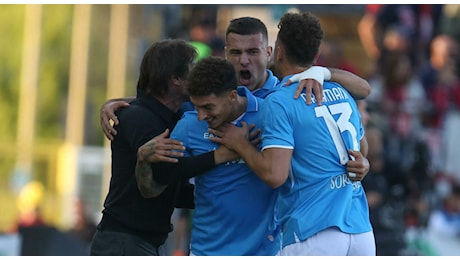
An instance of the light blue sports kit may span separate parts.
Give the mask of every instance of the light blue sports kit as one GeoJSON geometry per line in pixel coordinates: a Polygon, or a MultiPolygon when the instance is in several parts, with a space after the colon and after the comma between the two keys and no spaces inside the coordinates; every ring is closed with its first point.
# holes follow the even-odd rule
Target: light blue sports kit
{"type": "MultiPolygon", "coordinates": [[[[291,167],[287,181],[277,189],[279,193],[276,204],[278,220],[283,232],[282,239],[283,247],[307,239],[318,232],[329,227],[338,227],[342,232],[354,234],[372,231],[366,197],[361,182],[350,180],[347,175],[346,166],[349,149],[360,150],[360,141],[364,134],[364,130],[356,103],[350,95],[341,85],[331,82],[324,82],[323,87],[324,95],[323,106],[316,106],[316,102],[308,106],[305,101],[305,90],[297,100],[293,99],[298,84],[294,83],[287,87],[283,87],[266,98],[260,112],[262,135],[262,149],[273,148],[281,148],[292,149],[291,167]]],[[[284,85],[291,76],[286,76],[279,85],[284,85]]]]}
{"type": "MultiPolygon", "coordinates": [[[[243,160],[238,160],[219,165],[213,169],[195,178],[195,208],[193,214],[193,220],[191,238],[191,254],[199,256],[232,255],[275,255],[280,249],[280,239],[279,230],[274,222],[274,205],[276,198],[276,191],[263,182],[254,174],[243,160]]],[[[219,145],[209,140],[208,126],[206,120],[198,121],[198,115],[196,111],[190,111],[184,113],[171,134],[171,138],[182,141],[186,149],[185,156],[193,156],[217,149],[219,145]]],[[[264,100],[255,96],[245,87],[238,87],[239,96],[246,96],[248,101],[246,112],[237,120],[236,125],[241,126],[239,121],[244,121],[249,124],[258,122],[260,116],[259,109],[264,100]]]]}
{"type": "Polygon", "coordinates": [[[262,87],[253,91],[252,92],[253,95],[257,97],[264,98],[273,92],[279,89],[280,87],[279,82],[280,82],[278,78],[273,75],[272,71],[267,69],[266,71],[268,75],[267,79],[262,87]]]}

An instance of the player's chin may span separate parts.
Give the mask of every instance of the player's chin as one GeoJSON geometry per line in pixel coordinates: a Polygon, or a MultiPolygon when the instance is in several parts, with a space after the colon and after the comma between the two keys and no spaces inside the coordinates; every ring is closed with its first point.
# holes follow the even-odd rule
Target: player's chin
{"type": "Polygon", "coordinates": [[[208,122],[208,124],[209,128],[216,129],[218,129],[226,123],[227,122],[216,119],[211,120],[213,121],[208,122]]]}
{"type": "Polygon", "coordinates": [[[241,85],[239,86],[244,86],[248,87],[250,86],[252,82],[251,79],[240,79],[239,84],[241,85]]]}
{"type": "Polygon", "coordinates": [[[217,129],[217,123],[216,125],[215,120],[207,120],[208,128],[215,129],[217,129]]]}

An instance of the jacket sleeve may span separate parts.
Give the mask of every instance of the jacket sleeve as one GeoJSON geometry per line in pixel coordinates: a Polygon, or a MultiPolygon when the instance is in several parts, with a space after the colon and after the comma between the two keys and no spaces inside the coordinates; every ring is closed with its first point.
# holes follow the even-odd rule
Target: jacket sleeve
{"type": "Polygon", "coordinates": [[[151,164],[153,175],[154,180],[161,184],[171,184],[183,180],[188,180],[188,179],[199,175],[215,167],[214,154],[214,150],[197,156],[178,158],[179,159],[178,163],[153,163],[151,164]]]}

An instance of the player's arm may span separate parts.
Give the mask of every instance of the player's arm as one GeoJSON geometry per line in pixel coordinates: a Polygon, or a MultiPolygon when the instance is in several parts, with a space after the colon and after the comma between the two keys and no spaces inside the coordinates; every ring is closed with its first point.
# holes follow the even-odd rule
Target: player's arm
{"type": "Polygon", "coordinates": [[[362,78],[350,72],[344,70],[319,66],[313,66],[308,69],[300,73],[293,75],[286,83],[287,86],[294,82],[299,82],[298,87],[293,98],[298,98],[301,92],[305,89],[306,93],[306,103],[311,105],[311,93],[315,94],[316,100],[318,105],[322,105],[323,93],[323,89],[322,87],[324,80],[337,82],[350,92],[354,99],[362,99],[366,97],[370,94],[371,88],[368,82],[362,78]]]}
{"type": "MultiPolygon", "coordinates": [[[[177,163],[165,163],[165,161],[151,164],[151,168],[153,172],[153,179],[160,184],[170,184],[182,179],[188,179],[202,174],[218,165],[223,163],[240,159],[241,157],[238,153],[233,150],[229,149],[229,147],[221,144],[216,150],[199,155],[181,158],[177,158],[177,163]]],[[[257,146],[261,142],[260,129],[254,129],[256,125],[252,124],[246,128],[249,130],[248,136],[249,142],[253,147],[257,146]]]]}
{"type": "Polygon", "coordinates": [[[235,151],[239,153],[242,158],[259,178],[273,188],[276,188],[282,185],[287,180],[292,156],[292,149],[270,148],[264,150],[260,152],[252,146],[252,149],[246,149],[249,143],[245,141],[245,145],[239,145],[235,147],[235,151]]]}
{"type": "MultiPolygon", "coordinates": [[[[209,170],[222,163],[239,159],[240,157],[237,153],[222,145],[213,151],[196,156],[184,157],[182,152],[185,148],[181,142],[170,139],[166,139],[169,133],[167,128],[163,133],[141,146],[138,150],[138,157],[135,174],[139,190],[144,197],[155,197],[162,193],[168,184],[186,180],[199,175],[209,170]],[[175,149],[180,151],[171,151],[175,149]],[[179,158],[172,158],[175,156],[179,158]]],[[[250,130],[249,137],[253,145],[257,145],[261,142],[260,135],[260,129],[254,129],[256,125],[251,125],[247,128],[250,130]]]]}
{"type": "Polygon", "coordinates": [[[350,72],[344,70],[333,68],[328,68],[331,72],[331,77],[330,81],[336,82],[343,86],[352,96],[355,99],[362,99],[366,97],[370,94],[371,90],[371,86],[369,85],[368,81],[350,72]]]}
{"type": "Polygon", "coordinates": [[[368,153],[368,145],[367,140],[365,136],[363,136],[363,137],[360,141],[360,151],[356,151],[350,150],[349,153],[354,159],[347,162],[347,171],[350,178],[354,181],[362,181],[369,171],[370,167],[369,161],[366,157],[368,153]]]}
{"type": "Polygon", "coordinates": [[[366,136],[364,135],[362,139],[360,141],[360,151],[364,157],[367,157],[368,153],[368,144],[366,136]]]}
{"type": "Polygon", "coordinates": [[[123,107],[129,106],[129,102],[135,99],[134,97],[128,97],[126,98],[122,98],[110,99],[105,102],[102,106],[100,112],[100,123],[103,131],[105,135],[109,140],[113,140],[114,137],[117,133],[113,126],[114,125],[118,125],[119,121],[116,115],[115,116],[115,111],[123,107]],[[113,125],[111,123],[111,119],[113,122],[113,125]]]}
{"type": "MultiPolygon", "coordinates": [[[[207,171],[224,162],[238,159],[239,155],[224,146],[222,146],[217,149],[200,155],[180,158],[174,158],[176,163],[167,162],[163,161],[155,163],[152,163],[152,158],[138,156],[135,173],[139,190],[143,197],[150,198],[158,196],[166,189],[167,185],[188,179],[199,175],[207,171]]],[[[145,155],[153,154],[154,147],[146,144],[140,147],[137,154],[141,153],[145,155]]]]}
{"type": "Polygon", "coordinates": [[[178,163],[178,157],[182,157],[185,148],[180,141],[168,138],[169,134],[169,129],[166,129],[164,132],[148,141],[139,148],[137,154],[137,160],[135,174],[139,190],[143,196],[148,198],[155,197],[162,193],[167,187],[167,185],[163,185],[155,181],[151,173],[151,163],[167,162],[174,163],[178,163]]]}
{"type": "Polygon", "coordinates": [[[237,152],[259,178],[273,188],[277,188],[285,182],[287,178],[291,162],[292,150],[288,149],[270,148],[266,149],[261,152],[250,142],[250,138],[248,136],[248,127],[245,122],[241,122],[243,127],[237,127],[231,124],[222,125],[219,129],[209,129],[210,132],[214,134],[214,137],[210,137],[211,140],[222,144],[237,152]]]}

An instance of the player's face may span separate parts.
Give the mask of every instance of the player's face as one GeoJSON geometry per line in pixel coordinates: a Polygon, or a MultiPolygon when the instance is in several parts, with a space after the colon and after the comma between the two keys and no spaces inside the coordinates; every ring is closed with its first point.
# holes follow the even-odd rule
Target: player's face
{"type": "Polygon", "coordinates": [[[267,76],[266,71],[265,71],[270,60],[272,48],[268,46],[261,33],[250,35],[241,35],[233,33],[227,34],[225,51],[226,59],[234,66],[239,84],[248,87],[251,91],[261,87],[265,83],[267,76]]]}
{"type": "Polygon", "coordinates": [[[198,113],[198,120],[205,120],[210,128],[216,128],[225,123],[230,122],[235,119],[236,98],[237,92],[235,91],[230,91],[230,92],[217,96],[214,94],[206,96],[190,96],[190,99],[198,113]]]}

